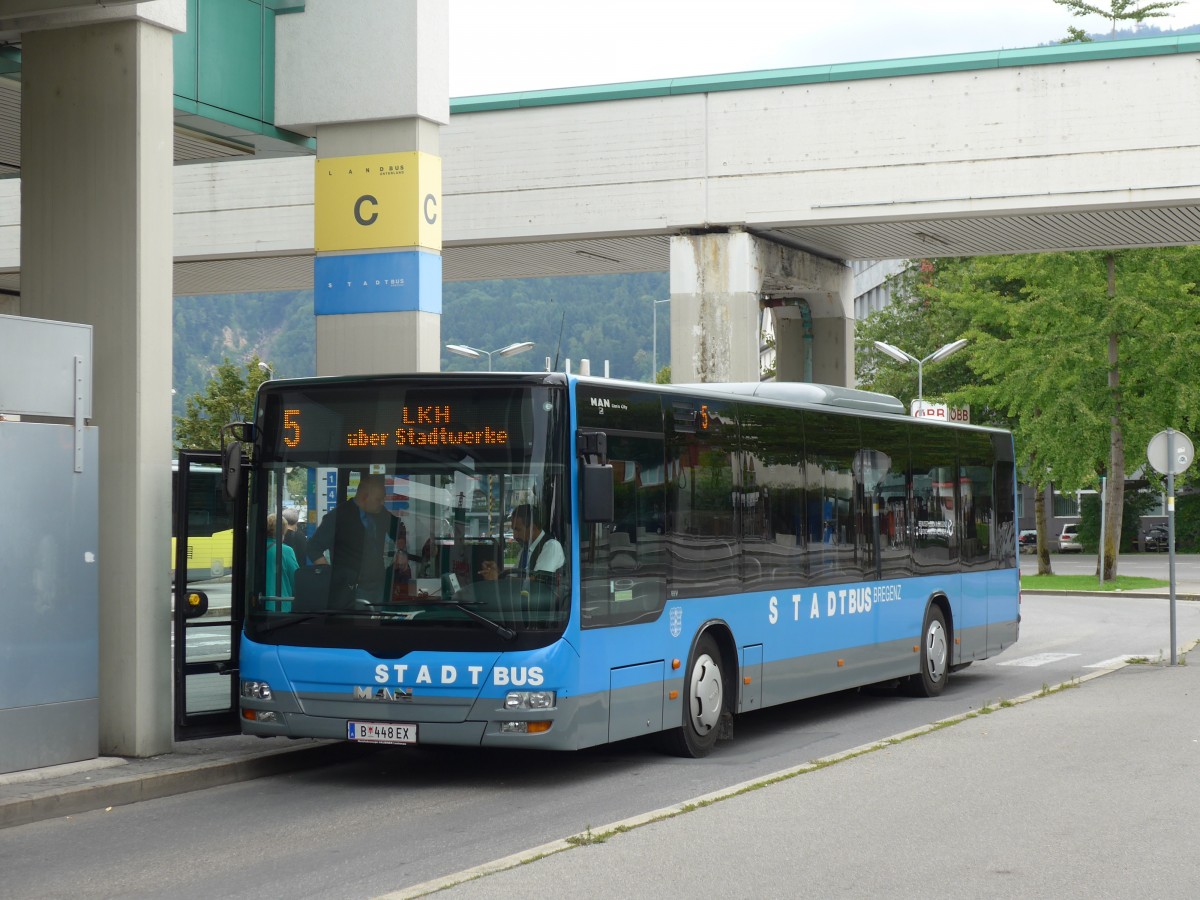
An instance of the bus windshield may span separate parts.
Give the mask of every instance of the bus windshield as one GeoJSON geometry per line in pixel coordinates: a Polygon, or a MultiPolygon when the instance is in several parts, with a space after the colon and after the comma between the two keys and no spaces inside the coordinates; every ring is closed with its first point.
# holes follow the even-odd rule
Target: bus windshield
{"type": "Polygon", "coordinates": [[[569,610],[569,520],[565,506],[569,479],[564,390],[527,376],[505,381],[441,377],[264,384],[258,403],[255,478],[251,488],[249,560],[251,579],[246,627],[251,640],[300,646],[338,646],[394,653],[406,646],[443,649],[543,645],[563,633],[569,610]]]}

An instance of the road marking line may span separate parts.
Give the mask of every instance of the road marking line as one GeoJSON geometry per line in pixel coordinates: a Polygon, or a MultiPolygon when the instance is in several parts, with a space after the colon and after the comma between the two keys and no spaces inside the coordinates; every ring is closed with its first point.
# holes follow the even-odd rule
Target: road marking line
{"type": "Polygon", "coordinates": [[[1000,666],[1035,667],[1081,655],[1077,653],[1043,653],[999,663],[1000,666]]]}
{"type": "Polygon", "coordinates": [[[1154,654],[1128,654],[1122,656],[1116,657],[1092,664],[1084,666],[1084,668],[1095,669],[1113,669],[1122,667],[1127,664],[1132,659],[1150,659],[1154,657],[1154,654]]]}

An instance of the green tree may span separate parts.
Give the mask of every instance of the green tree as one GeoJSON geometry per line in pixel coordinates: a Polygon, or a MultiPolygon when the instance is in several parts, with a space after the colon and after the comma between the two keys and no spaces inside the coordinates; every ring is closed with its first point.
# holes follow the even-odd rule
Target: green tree
{"type": "Polygon", "coordinates": [[[925,369],[922,380],[915,365],[896,362],[875,348],[874,341],[889,343],[922,360],[938,348],[963,336],[971,323],[970,318],[944,301],[942,286],[959,277],[955,272],[967,263],[964,259],[918,260],[902,273],[889,279],[894,302],[856,325],[857,370],[859,383],[867,389],[896,396],[907,404],[918,397],[919,379],[923,381],[924,399],[943,400],[948,391],[957,389],[969,381],[971,375],[965,352],[925,369]]]}
{"type": "MultiPolygon", "coordinates": [[[[1153,495],[1143,492],[1132,492],[1125,495],[1125,506],[1120,544],[1121,551],[1129,552],[1137,549],[1140,518],[1151,508],[1155,501],[1153,495]]],[[[1093,553],[1097,552],[1100,539],[1100,507],[1099,496],[1095,494],[1087,494],[1082,497],[1079,538],[1085,552],[1093,553]]]]}
{"type": "Polygon", "coordinates": [[[950,302],[971,313],[972,367],[978,382],[961,388],[961,398],[1003,410],[1011,421],[1033,482],[1048,477],[1065,490],[1099,486],[1100,476],[1106,475],[1104,581],[1115,579],[1124,517],[1125,474],[1145,462],[1144,449],[1150,437],[1168,424],[1185,431],[1194,429],[1200,409],[1193,386],[1195,359],[1191,348],[1200,334],[1200,307],[1195,286],[1200,277],[1200,250],[1191,247],[1163,249],[980,258],[971,263],[972,278],[958,285],[950,302]]]}
{"type": "Polygon", "coordinates": [[[256,353],[242,368],[226,359],[216,369],[203,392],[198,392],[185,398],[185,413],[175,418],[175,448],[214,450],[220,448],[220,428],[232,421],[247,420],[252,417],[255,406],[255,398],[259,385],[271,377],[270,371],[262,367],[256,353]]]}
{"type": "MultiPolygon", "coordinates": [[[[918,374],[914,366],[897,363],[874,348],[875,340],[886,341],[922,359],[940,347],[974,330],[986,329],[997,338],[1011,336],[1011,327],[1005,316],[1016,297],[1016,287],[1002,278],[979,274],[972,258],[922,259],[891,280],[892,296],[899,301],[870,316],[857,330],[859,375],[862,386],[909,400],[917,397],[918,374]],[[972,290],[986,279],[996,294],[980,304],[993,307],[978,311],[956,299],[969,285],[972,290]]],[[[1038,554],[1038,574],[1052,574],[1044,493],[1051,480],[1050,467],[1038,458],[1036,449],[1021,434],[1020,421],[991,393],[969,390],[979,382],[971,367],[972,346],[926,372],[924,397],[970,405],[973,422],[1008,428],[1015,432],[1022,482],[1034,486],[1035,525],[1041,537],[1038,554]]]]}
{"type": "MultiPolygon", "coordinates": [[[[1161,249],[940,260],[897,285],[901,302],[869,319],[860,330],[860,351],[873,339],[889,340],[916,356],[960,335],[972,341],[968,350],[935,369],[936,389],[949,403],[971,405],[973,420],[1005,424],[1014,431],[1023,479],[1041,491],[1050,481],[1067,491],[1099,486],[1100,475],[1108,475],[1105,580],[1116,576],[1117,543],[1123,530],[1126,454],[1134,470],[1142,464],[1148,438],[1168,425],[1189,433],[1200,423],[1200,394],[1195,385],[1195,344],[1200,335],[1200,248],[1161,249]]],[[[910,368],[877,361],[873,373],[868,350],[863,368],[875,388],[902,395],[912,385],[910,368]],[[907,379],[898,387],[888,379],[907,379]]],[[[1038,508],[1039,531],[1045,535],[1045,510],[1038,508]]],[[[1039,558],[1039,571],[1049,572],[1048,553],[1039,558]]]]}
{"type": "MultiPolygon", "coordinates": [[[[1109,8],[1105,9],[1081,0],[1053,0],[1053,2],[1070,10],[1073,16],[1080,17],[1091,15],[1099,16],[1108,20],[1111,25],[1110,36],[1115,38],[1118,22],[1131,21],[1140,24],[1146,19],[1167,16],[1170,9],[1183,4],[1184,0],[1157,0],[1157,2],[1141,2],[1141,0],[1110,0],[1109,8]]],[[[1082,30],[1074,27],[1068,27],[1068,37],[1063,43],[1078,42],[1087,42],[1092,39],[1082,30]]]]}

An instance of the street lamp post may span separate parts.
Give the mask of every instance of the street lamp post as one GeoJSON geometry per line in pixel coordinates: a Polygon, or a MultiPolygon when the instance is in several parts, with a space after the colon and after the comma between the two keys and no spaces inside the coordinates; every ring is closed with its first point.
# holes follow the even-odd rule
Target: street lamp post
{"type": "Polygon", "coordinates": [[[920,359],[893,345],[882,341],[874,341],[874,346],[886,355],[902,363],[916,363],[918,367],[918,403],[923,409],[923,367],[925,363],[941,361],[965,347],[968,343],[968,339],[960,339],[942,346],[924,358],[920,359]]]}
{"type": "Polygon", "coordinates": [[[513,343],[497,350],[488,351],[460,344],[445,344],[446,349],[452,353],[469,358],[478,358],[485,355],[488,360],[488,372],[492,371],[492,359],[493,355],[504,357],[513,356],[529,350],[534,346],[534,342],[525,341],[513,343]]]}

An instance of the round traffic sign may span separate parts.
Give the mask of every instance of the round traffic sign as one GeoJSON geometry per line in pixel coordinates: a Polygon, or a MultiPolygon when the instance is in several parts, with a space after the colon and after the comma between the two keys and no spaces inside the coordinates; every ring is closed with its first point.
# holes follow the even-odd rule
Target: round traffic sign
{"type": "Polygon", "coordinates": [[[1194,458],[1194,448],[1190,439],[1180,431],[1165,430],[1156,434],[1150,441],[1147,448],[1147,457],[1152,467],[1160,473],[1176,475],[1185,471],[1191,464],[1194,458]],[[1170,442],[1170,466],[1168,466],[1168,442],[1170,442]]]}

